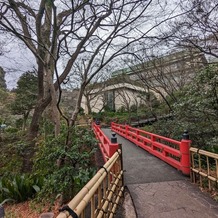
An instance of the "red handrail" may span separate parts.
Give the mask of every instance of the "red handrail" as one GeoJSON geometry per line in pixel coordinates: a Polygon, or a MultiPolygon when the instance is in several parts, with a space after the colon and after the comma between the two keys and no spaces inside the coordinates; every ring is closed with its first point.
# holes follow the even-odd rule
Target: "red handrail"
{"type": "Polygon", "coordinates": [[[181,171],[182,171],[183,174],[188,175],[190,174],[190,165],[189,150],[191,141],[189,140],[182,139],[181,141],[178,141],[145,131],[126,125],[122,125],[111,122],[111,130],[126,138],[150,153],[155,156],[166,162],[177,169],[181,171]]]}
{"type": "Polygon", "coordinates": [[[107,162],[108,159],[113,156],[113,155],[117,150],[119,148],[118,143],[112,143],[108,138],[103,132],[100,127],[100,125],[98,125],[95,123],[93,123],[92,126],[94,133],[99,143],[98,144],[103,156],[104,161],[107,162]]]}

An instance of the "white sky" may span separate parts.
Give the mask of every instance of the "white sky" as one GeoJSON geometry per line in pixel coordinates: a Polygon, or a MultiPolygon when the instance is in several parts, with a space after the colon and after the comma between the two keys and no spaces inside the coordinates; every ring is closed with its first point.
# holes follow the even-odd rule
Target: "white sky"
{"type": "MultiPolygon", "coordinates": [[[[21,74],[27,71],[28,71],[32,70],[35,65],[35,60],[32,54],[29,50],[25,49],[24,46],[18,44],[18,41],[9,41],[5,46],[5,50],[7,50],[7,54],[6,52],[3,56],[0,56],[0,66],[5,70],[6,74],[7,88],[11,89],[16,87],[16,83],[21,74]]],[[[148,29],[156,23],[159,23],[159,20],[155,19],[152,22],[151,16],[158,14],[157,10],[161,10],[161,19],[166,18],[169,14],[167,10],[166,9],[172,8],[167,5],[164,4],[165,1],[162,2],[163,6],[162,11],[160,8],[156,8],[155,5],[151,5],[151,6],[147,12],[148,12],[148,14],[147,18],[142,25],[140,29],[144,26],[148,29]]],[[[0,35],[0,42],[7,42],[7,40],[9,40],[9,37],[0,35]]],[[[172,1],[169,5],[175,7],[175,5],[173,6],[173,4],[174,0],[170,0],[172,1]]],[[[35,2],[36,6],[39,3],[35,2]]],[[[135,28],[135,30],[135,35],[137,32],[135,28]]],[[[154,34],[154,31],[150,32],[154,34]]]]}
{"type": "MultiPolygon", "coordinates": [[[[1,56],[0,57],[0,65],[4,70],[6,73],[5,80],[6,78],[7,88],[10,89],[15,88],[18,79],[24,72],[32,70],[36,64],[35,65],[35,60],[32,54],[29,50],[25,48],[21,45],[16,42],[11,42],[11,41],[7,44],[3,44],[3,50],[6,52],[1,56]]],[[[7,40],[4,41],[4,35],[3,37],[1,37],[2,43],[7,42],[7,40]]]]}

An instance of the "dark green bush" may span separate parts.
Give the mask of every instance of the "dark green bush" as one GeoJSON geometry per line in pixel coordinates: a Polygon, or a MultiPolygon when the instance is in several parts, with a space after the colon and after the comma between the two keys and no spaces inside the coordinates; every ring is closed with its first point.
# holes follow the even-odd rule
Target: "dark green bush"
{"type": "Polygon", "coordinates": [[[138,106],[134,104],[130,106],[130,112],[137,112],[138,107],[136,107],[138,106]]]}
{"type": "Polygon", "coordinates": [[[8,133],[15,133],[19,131],[19,129],[18,128],[9,126],[10,127],[5,128],[5,132],[8,133]]]}
{"type": "Polygon", "coordinates": [[[119,113],[123,113],[127,111],[125,106],[122,106],[115,112],[119,113]]]}
{"type": "Polygon", "coordinates": [[[47,136],[45,140],[46,141],[42,140],[39,144],[39,148],[35,160],[34,168],[35,172],[45,178],[45,183],[42,189],[39,194],[39,198],[48,198],[53,199],[59,194],[63,194],[65,199],[68,200],[72,198],[85,184],[95,173],[95,168],[94,157],[96,141],[93,134],[91,130],[86,129],[82,128],[74,128],[72,131],[72,142],[66,146],[66,131],[65,131],[57,137],[47,136]]]}

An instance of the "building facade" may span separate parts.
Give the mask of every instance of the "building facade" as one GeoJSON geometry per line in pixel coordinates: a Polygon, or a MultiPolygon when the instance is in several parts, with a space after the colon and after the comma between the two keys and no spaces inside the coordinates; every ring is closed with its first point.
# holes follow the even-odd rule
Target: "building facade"
{"type": "Polygon", "coordinates": [[[187,84],[191,82],[194,77],[207,63],[205,55],[195,50],[184,50],[182,51],[176,52],[160,57],[155,57],[142,63],[128,67],[112,73],[112,78],[104,82],[90,85],[87,89],[83,97],[81,106],[86,114],[93,112],[97,113],[106,110],[116,111],[123,108],[128,112],[132,105],[138,106],[146,104],[146,95],[149,93],[153,93],[157,99],[161,100],[164,96],[169,96],[176,91],[180,90],[187,84]]]}
{"type": "Polygon", "coordinates": [[[143,87],[133,84],[125,82],[120,82],[116,84],[107,85],[107,81],[105,85],[103,88],[98,87],[92,90],[89,94],[87,100],[87,96],[83,96],[82,101],[82,106],[86,114],[90,113],[90,109],[91,107],[91,112],[93,112],[97,113],[105,110],[116,111],[117,111],[122,108],[127,111],[130,110],[131,106],[134,105],[138,106],[144,103],[144,102],[146,91],[143,87]]]}

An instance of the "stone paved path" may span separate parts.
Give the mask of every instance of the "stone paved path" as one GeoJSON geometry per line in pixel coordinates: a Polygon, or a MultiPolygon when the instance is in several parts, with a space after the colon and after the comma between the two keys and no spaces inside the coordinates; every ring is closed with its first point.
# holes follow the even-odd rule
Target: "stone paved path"
{"type": "MultiPolygon", "coordinates": [[[[218,218],[218,203],[214,201],[206,194],[201,192],[197,186],[190,183],[190,179],[182,174],[172,167],[138,147],[124,138],[117,135],[118,143],[122,143],[124,171],[124,182],[130,192],[136,211],[138,218],[212,218],[218,218]]],[[[111,139],[111,133],[110,129],[102,129],[107,136],[111,139]]],[[[130,218],[134,217],[126,216],[130,218]]]]}

